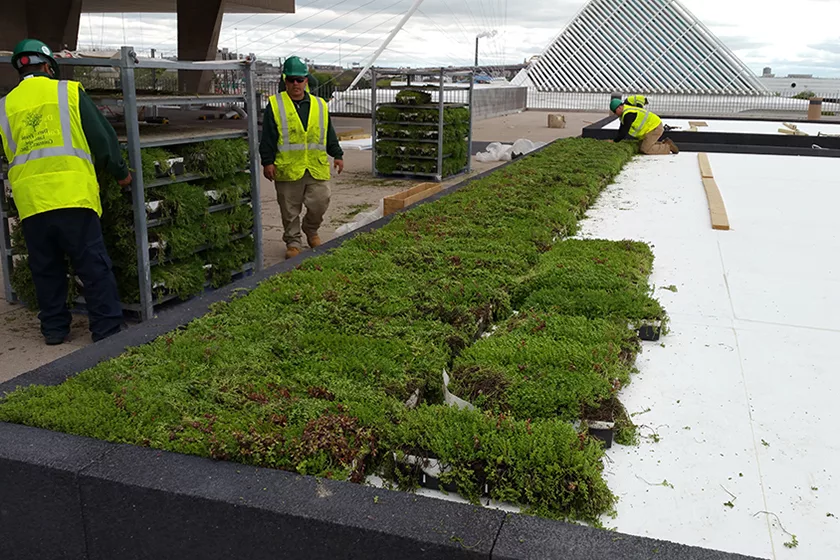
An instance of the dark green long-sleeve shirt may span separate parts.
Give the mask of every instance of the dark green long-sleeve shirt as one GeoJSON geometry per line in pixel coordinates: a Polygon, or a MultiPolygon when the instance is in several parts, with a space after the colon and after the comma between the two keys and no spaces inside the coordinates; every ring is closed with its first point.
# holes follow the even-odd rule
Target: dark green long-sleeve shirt
{"type": "MultiPolygon", "coordinates": [[[[85,92],[80,90],[79,95],[80,115],[84,132],[94,159],[94,165],[97,170],[107,170],[118,182],[124,179],[129,175],[129,170],[123,158],[116,132],[111,125],[100,112],[95,104],[85,92]]],[[[36,72],[33,76],[50,77],[47,73],[36,72]]]]}
{"type": "Polygon", "coordinates": [[[115,130],[102,114],[89,96],[80,90],[80,113],[84,132],[94,158],[94,165],[97,170],[106,170],[118,181],[125,179],[129,174],[129,170],[122,155],[122,151],[115,130]]]}
{"type": "MultiPolygon", "coordinates": [[[[270,104],[268,104],[264,112],[262,135],[260,146],[260,154],[263,166],[274,164],[277,154],[277,147],[281,136],[270,104]]],[[[328,128],[327,135],[327,154],[336,159],[343,159],[344,154],[333,126],[332,120],[328,118],[327,124],[328,128]]],[[[311,103],[309,96],[305,96],[301,102],[296,104],[298,115],[303,124],[305,131],[308,124],[311,103]]]]}

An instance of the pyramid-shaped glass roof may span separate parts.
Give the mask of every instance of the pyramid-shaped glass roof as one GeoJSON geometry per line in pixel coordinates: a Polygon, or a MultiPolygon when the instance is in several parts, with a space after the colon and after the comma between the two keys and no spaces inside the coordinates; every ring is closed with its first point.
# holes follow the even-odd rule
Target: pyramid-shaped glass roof
{"type": "Polygon", "coordinates": [[[745,95],[766,94],[764,88],[750,70],[710,31],[677,0],[590,0],[565,29],[527,71],[529,82],[538,89],[545,91],[727,94],[745,95]]]}

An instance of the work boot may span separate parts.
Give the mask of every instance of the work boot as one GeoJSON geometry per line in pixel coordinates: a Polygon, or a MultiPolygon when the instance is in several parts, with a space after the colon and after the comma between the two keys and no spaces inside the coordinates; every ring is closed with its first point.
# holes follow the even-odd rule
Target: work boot
{"type": "Polygon", "coordinates": [[[314,249],[321,245],[322,245],[322,241],[320,239],[319,235],[316,233],[312,235],[307,235],[307,241],[310,247],[314,249]]]}
{"type": "Polygon", "coordinates": [[[301,249],[296,247],[288,247],[286,253],[286,260],[287,260],[291,259],[300,255],[301,251],[301,249]]]}
{"type": "Polygon", "coordinates": [[[63,334],[53,334],[44,336],[46,345],[51,346],[56,346],[64,344],[66,342],[69,335],[63,334]]]}
{"type": "Polygon", "coordinates": [[[669,138],[667,138],[662,142],[668,145],[668,146],[673,154],[678,154],[680,151],[679,147],[669,138]]]}

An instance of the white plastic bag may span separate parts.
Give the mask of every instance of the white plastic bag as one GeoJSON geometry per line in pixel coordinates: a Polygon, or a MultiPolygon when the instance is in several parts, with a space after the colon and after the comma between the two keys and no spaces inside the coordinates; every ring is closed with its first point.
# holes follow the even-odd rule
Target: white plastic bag
{"type": "Polygon", "coordinates": [[[384,216],[384,200],[380,200],[378,208],[372,211],[365,213],[361,213],[356,216],[354,222],[342,225],[336,231],[336,236],[339,237],[371,223],[372,223],[384,216]]]}
{"type": "Polygon", "coordinates": [[[519,155],[523,155],[535,150],[547,144],[544,142],[533,142],[527,139],[519,139],[513,144],[512,151],[514,156],[519,155]]]}
{"type": "Polygon", "coordinates": [[[512,158],[512,145],[505,145],[498,142],[493,142],[487,146],[486,151],[478,153],[475,157],[478,162],[487,162],[510,161],[512,158]]]}
{"type": "Polygon", "coordinates": [[[488,145],[486,151],[476,154],[475,159],[480,162],[487,162],[510,161],[517,156],[526,154],[546,145],[546,142],[534,142],[527,139],[519,139],[511,145],[495,142],[488,145]]]}

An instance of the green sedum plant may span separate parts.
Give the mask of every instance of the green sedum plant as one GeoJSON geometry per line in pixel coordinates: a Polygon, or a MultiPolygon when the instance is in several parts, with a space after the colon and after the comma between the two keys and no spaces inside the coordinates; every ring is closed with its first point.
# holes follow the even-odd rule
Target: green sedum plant
{"type": "MultiPolygon", "coordinates": [[[[518,503],[530,514],[596,523],[600,515],[611,511],[615,500],[601,476],[602,446],[572,424],[587,408],[598,408],[628,380],[638,343],[625,318],[616,305],[606,314],[582,300],[554,305],[531,297],[563,285],[561,262],[572,270],[588,271],[590,254],[622,256],[594,275],[604,290],[629,288],[637,305],[651,255],[594,241],[560,250],[589,206],[634,154],[630,145],[577,139],[560,141],[436,201],[395,217],[386,227],[357,236],[324,255],[308,259],[293,271],[266,280],[249,294],[218,305],[207,316],[56,386],[19,389],[0,404],[0,419],[108,440],[357,482],[376,472],[403,489],[416,485],[417,465],[407,458],[438,459],[444,467],[442,478],[474,503],[487,490],[492,498],[518,503]],[[443,370],[453,373],[452,390],[479,408],[463,412],[444,405],[443,370]],[[489,339],[478,335],[496,326],[489,339]]],[[[211,282],[221,281],[251,255],[252,241],[248,238],[208,252],[211,282]]],[[[157,274],[169,289],[191,291],[206,280],[189,259],[157,274]]]]}

